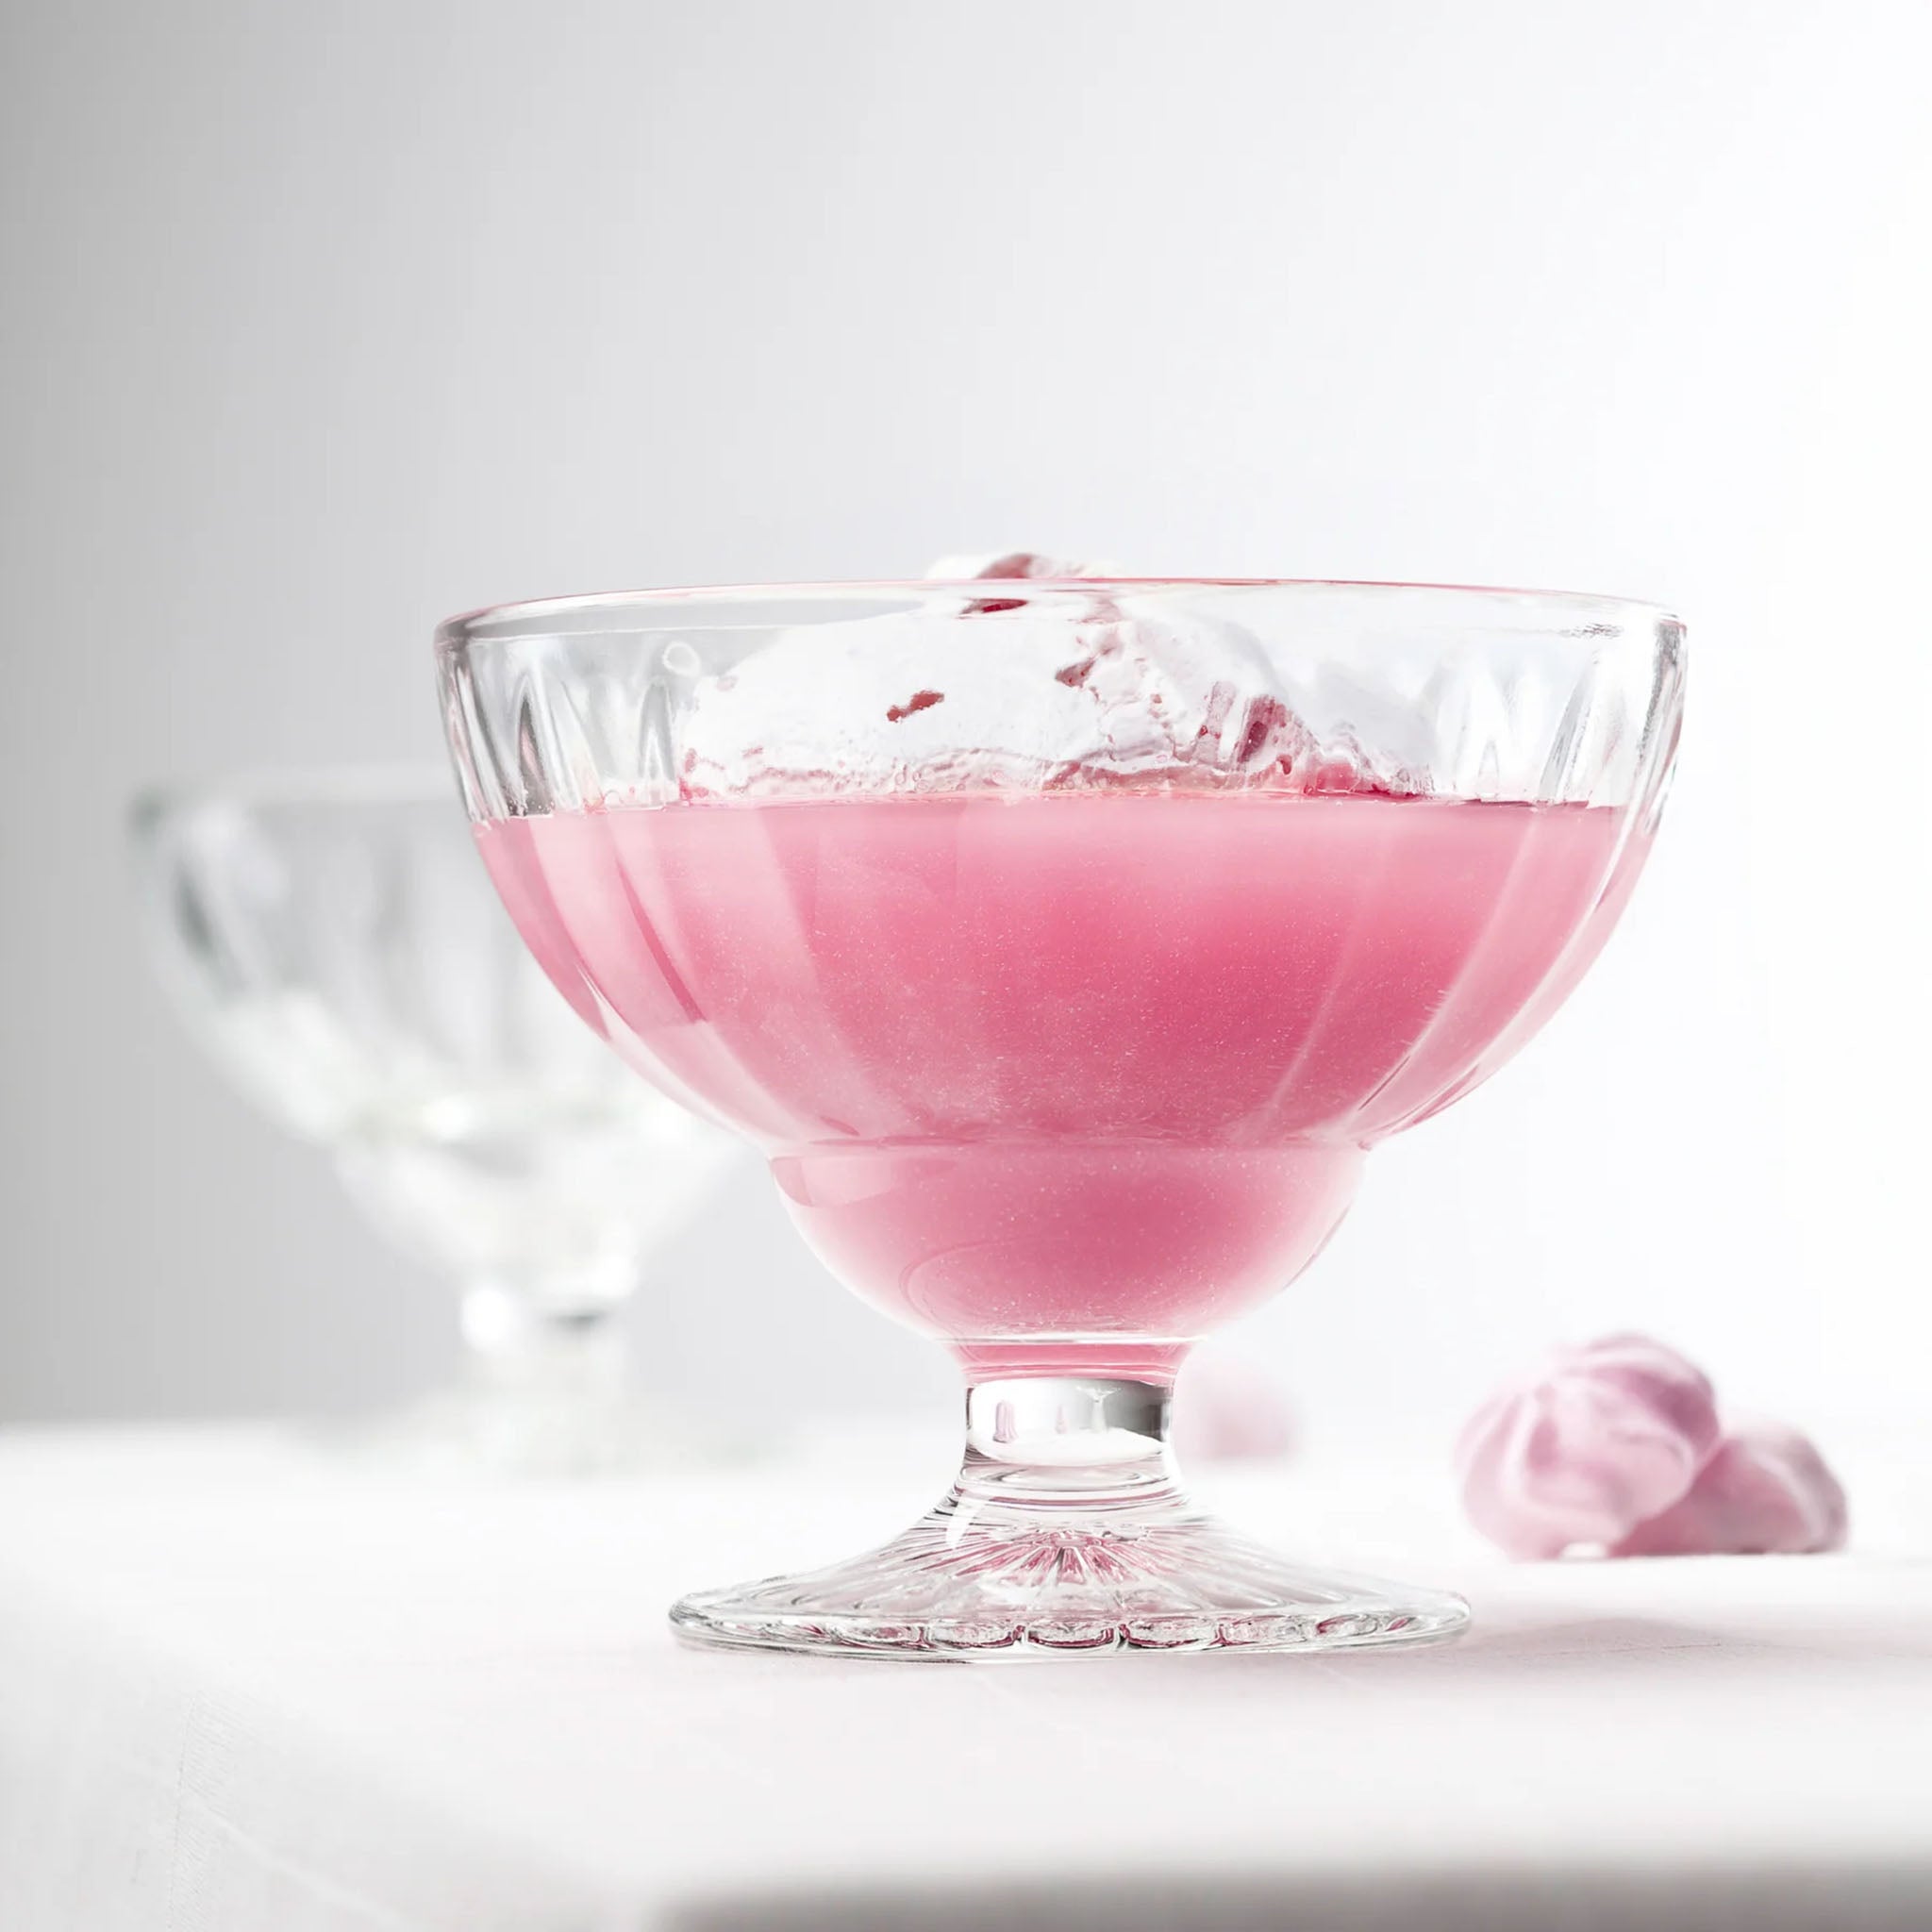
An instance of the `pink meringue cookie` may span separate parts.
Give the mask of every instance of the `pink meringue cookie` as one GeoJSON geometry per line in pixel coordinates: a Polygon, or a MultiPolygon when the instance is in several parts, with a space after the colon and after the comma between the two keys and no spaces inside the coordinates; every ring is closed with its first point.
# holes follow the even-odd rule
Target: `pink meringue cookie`
{"type": "Polygon", "coordinates": [[[1552,1557],[1575,1545],[1614,1546],[1684,1498],[1719,1441],[1720,1427],[1711,1383],[1692,1363],[1660,1342],[1638,1335],[1620,1335],[1559,1352],[1539,1376],[1493,1396],[1471,1420],[1457,1443],[1457,1459],[1467,1513],[1479,1530],[1514,1557],[1552,1557]]]}
{"type": "Polygon", "coordinates": [[[1682,1499],[1639,1525],[1611,1549],[1614,1556],[1669,1556],[1705,1554],[1811,1554],[1841,1549],[1847,1536],[1848,1513],[1845,1492],[1812,1443],[1799,1431],[1770,1419],[1753,1418],[1733,1423],[1682,1499]]]}
{"type": "Polygon", "coordinates": [[[1283,1388],[1264,1372],[1241,1363],[1211,1359],[1189,1363],[1182,1375],[1174,1398],[1174,1441],[1183,1466],[1203,1461],[1263,1460],[1283,1457],[1292,1445],[1294,1434],[1292,1408],[1283,1388]]]}

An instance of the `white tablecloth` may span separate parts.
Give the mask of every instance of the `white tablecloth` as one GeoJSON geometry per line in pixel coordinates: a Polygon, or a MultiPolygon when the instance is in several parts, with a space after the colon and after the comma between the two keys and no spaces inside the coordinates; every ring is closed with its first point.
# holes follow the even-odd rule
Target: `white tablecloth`
{"type": "Polygon", "coordinates": [[[938,1443],[824,1453],[772,1470],[573,1488],[409,1480],[339,1462],[267,1431],[175,1431],[0,1437],[0,1932],[854,1932],[854,1927],[1404,1930],[1932,1927],[1932,1481],[1897,1449],[1847,1471],[1863,1527],[1847,1557],[1510,1567],[1482,1555],[1456,1526],[1439,1467],[1291,1468],[1205,1483],[1223,1508],[1307,1554],[1462,1587],[1476,1606],[1475,1633],[1443,1650],[1316,1657],[1151,1657],[984,1669],[708,1655],[674,1646],[662,1612],[676,1591],[847,1553],[907,1521],[947,1474],[938,1443]]]}

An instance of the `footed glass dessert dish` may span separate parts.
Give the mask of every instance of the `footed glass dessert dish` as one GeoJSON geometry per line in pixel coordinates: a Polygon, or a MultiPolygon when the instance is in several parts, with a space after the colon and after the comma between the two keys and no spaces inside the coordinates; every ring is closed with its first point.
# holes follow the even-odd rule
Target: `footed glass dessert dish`
{"type": "Polygon", "coordinates": [[[585,1031],[532,962],[491,890],[443,772],[347,769],[240,778],[143,798],[133,812],[134,855],[142,912],[157,963],[181,1014],[218,1063],[268,1118],[327,1151],[348,1193],[391,1244],[460,1285],[464,1370],[458,1385],[347,1439],[393,1461],[510,1474],[576,1474],[690,1460],[699,1431],[663,1426],[630,1389],[619,1316],[657,1250],[703,1206],[733,1158],[728,1139],[626,1074],[585,1031]]]}
{"type": "Polygon", "coordinates": [[[464,795],[489,868],[533,952],[585,1021],[655,1085],[732,1124],[760,1147],[804,1239],[858,1294],[951,1347],[967,1379],[965,1463],[933,1513],[883,1548],[827,1569],[687,1596],[672,1612],[680,1635],[702,1644],[922,1658],[1325,1648],[1440,1639],[1467,1621],[1456,1597],[1294,1566],[1201,1516],[1179,1485],[1166,1442],[1169,1390],[1191,1343],[1285,1287],[1312,1260],[1348,1207],[1368,1148],[1470,1091],[1541,1026],[1597,954],[1641,869],[1673,759],[1681,702],[1681,626],[1659,609],[1591,596],[1393,586],[1076,578],[651,592],[507,607],[451,621],[438,639],[445,712],[464,795]]]}

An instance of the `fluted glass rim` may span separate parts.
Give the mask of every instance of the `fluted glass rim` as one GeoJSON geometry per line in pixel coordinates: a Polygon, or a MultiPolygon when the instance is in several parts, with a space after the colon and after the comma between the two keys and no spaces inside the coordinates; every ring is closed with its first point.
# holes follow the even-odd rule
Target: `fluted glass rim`
{"type": "Polygon", "coordinates": [[[1019,597],[1028,602],[1091,596],[1111,591],[1141,594],[1195,591],[1274,592],[1286,591],[1439,598],[1446,601],[1516,600],[1599,622],[1614,618],[1682,626],[1683,619],[1669,604],[1617,594],[1546,588],[1400,580],[1280,576],[1109,575],[1034,577],[915,577],[652,587],[554,595],[488,604],[451,615],[437,625],[433,648],[441,660],[459,657],[475,646],[541,636],[549,621],[606,612],[621,617],[624,612],[682,614],[708,602],[738,604],[804,602],[878,594],[945,598],[966,595],[1019,597]]]}
{"type": "MultiPolygon", "coordinates": [[[[1685,625],[1664,606],[1584,593],[1338,579],[1064,576],[927,578],[608,592],[488,607],[439,627],[436,657],[448,741],[467,810],[475,822],[604,805],[691,803],[689,745],[679,749],[708,662],[722,694],[736,686],[724,671],[781,639],[839,668],[858,626],[876,625],[874,658],[902,625],[908,664],[964,616],[993,620],[967,675],[1041,643],[1043,630],[1074,632],[1099,622],[1230,627],[1270,660],[1242,729],[1267,747],[1289,717],[1303,722],[1300,737],[1397,792],[1624,805],[1659,797],[1681,712],[1685,625]],[[1355,709],[1376,676],[1394,679],[1392,704],[1365,738],[1355,709]],[[1401,744],[1389,722],[1423,720],[1426,741],[1401,744]]],[[[831,790],[879,795],[1034,789],[1054,760],[1051,746],[1014,753],[989,738],[986,758],[1020,758],[1019,778],[925,785],[900,749],[840,736],[836,721],[792,750],[791,780],[755,730],[747,756],[775,766],[766,778],[734,763],[696,788],[708,797],[821,795],[827,781],[799,778],[830,744],[831,790]]],[[[1168,786],[1127,761],[1111,780],[1168,786]]]]}

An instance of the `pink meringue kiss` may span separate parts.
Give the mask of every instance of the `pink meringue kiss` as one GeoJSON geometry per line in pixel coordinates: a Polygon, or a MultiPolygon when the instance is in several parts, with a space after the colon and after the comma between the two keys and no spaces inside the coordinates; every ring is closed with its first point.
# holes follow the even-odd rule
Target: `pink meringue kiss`
{"type": "Polygon", "coordinates": [[[1204,1461],[1268,1460],[1284,1457],[1292,1446],[1294,1435],[1292,1408],[1280,1385],[1262,1372],[1239,1362],[1209,1359],[1190,1362],[1182,1374],[1174,1398],[1174,1441],[1183,1466],[1204,1461]]]}
{"type": "Polygon", "coordinates": [[[1841,1549],[1847,1535],[1848,1512],[1845,1492],[1812,1443],[1801,1432],[1774,1421],[1755,1418],[1732,1424],[1683,1498],[1636,1528],[1610,1550],[1614,1556],[1665,1556],[1705,1554],[1811,1554],[1841,1549]]]}
{"type": "Polygon", "coordinates": [[[1457,1443],[1457,1459],[1467,1513],[1479,1530],[1511,1556],[1530,1559],[1555,1557],[1578,1544],[1612,1548],[1685,1498],[1719,1441],[1720,1424],[1709,1379],[1675,1351],[1642,1336],[1620,1335],[1559,1352],[1539,1377],[1497,1394],[1474,1416],[1457,1443]]]}

